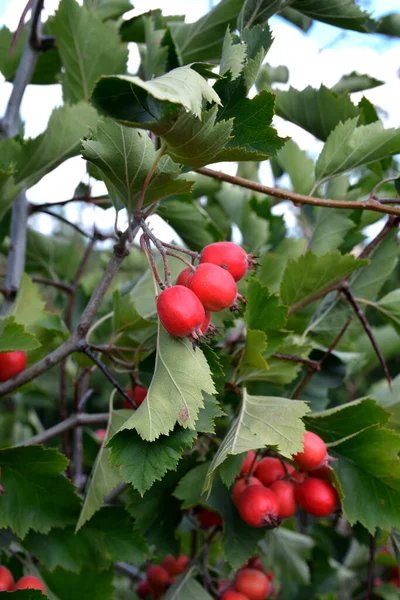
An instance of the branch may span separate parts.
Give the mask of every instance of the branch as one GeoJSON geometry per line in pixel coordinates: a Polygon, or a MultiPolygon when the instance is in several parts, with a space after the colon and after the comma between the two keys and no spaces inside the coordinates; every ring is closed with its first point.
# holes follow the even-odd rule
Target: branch
{"type": "Polygon", "coordinates": [[[300,363],[301,363],[317,371],[319,371],[321,367],[320,361],[316,361],[311,359],[306,359],[301,357],[285,354],[277,353],[273,353],[272,356],[279,359],[289,361],[300,363]]]}
{"type": "Polygon", "coordinates": [[[266,186],[237,176],[233,176],[204,167],[195,170],[196,172],[218,180],[223,181],[274,197],[291,201],[295,204],[301,204],[333,208],[359,210],[370,210],[376,212],[400,216],[400,208],[384,205],[377,200],[370,198],[364,201],[350,201],[326,199],[303,195],[288,191],[266,186]]]}
{"type": "Polygon", "coordinates": [[[77,427],[86,426],[106,424],[109,419],[109,413],[102,413],[90,414],[80,413],[82,414],[73,415],[50,428],[26,440],[17,444],[13,447],[25,446],[37,444],[43,444],[60,435],[68,431],[77,427]]]}
{"type": "Polygon", "coordinates": [[[358,257],[359,259],[363,259],[367,257],[370,253],[374,251],[375,249],[391,231],[392,229],[400,224],[400,217],[396,217],[390,216],[382,229],[375,238],[371,240],[371,241],[363,250],[358,257]]]}
{"type": "Polygon", "coordinates": [[[73,223],[61,215],[52,212],[46,209],[41,208],[37,210],[36,209],[35,213],[38,212],[49,215],[50,216],[55,218],[76,230],[79,233],[83,236],[89,238],[91,238],[91,236],[77,225],[73,223]]]}
{"type": "Polygon", "coordinates": [[[111,204],[111,200],[104,198],[93,198],[86,196],[77,196],[66,200],[53,202],[49,202],[40,204],[29,204],[29,213],[33,214],[36,212],[40,212],[44,209],[46,209],[58,206],[64,206],[74,202],[82,202],[95,205],[100,204],[111,204]]]}
{"type": "Polygon", "coordinates": [[[342,280],[337,281],[331,284],[298,302],[294,304],[289,308],[288,315],[291,315],[309,304],[333,291],[334,291],[340,288],[342,280]]]}
{"type": "Polygon", "coordinates": [[[369,553],[368,572],[367,587],[366,600],[370,600],[372,598],[372,594],[374,585],[375,571],[375,566],[374,562],[376,547],[376,539],[375,535],[370,535],[369,553]]]}
{"type": "Polygon", "coordinates": [[[87,265],[88,261],[96,243],[97,239],[95,234],[85,249],[82,259],[79,264],[73,281],[71,287],[71,291],[69,297],[67,306],[66,323],[68,329],[71,329],[72,325],[73,310],[75,301],[75,297],[76,293],[80,280],[87,265]]]}

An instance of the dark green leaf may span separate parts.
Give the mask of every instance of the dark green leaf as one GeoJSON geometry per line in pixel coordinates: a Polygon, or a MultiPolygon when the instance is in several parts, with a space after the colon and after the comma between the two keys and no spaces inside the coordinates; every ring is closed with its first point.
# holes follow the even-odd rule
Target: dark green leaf
{"type": "Polygon", "coordinates": [[[384,84],[385,82],[377,79],[369,75],[363,75],[354,71],[349,74],[343,75],[339,81],[333,86],[331,88],[335,93],[340,94],[346,92],[352,93],[362,91],[368,89],[374,88],[384,84]]]}
{"type": "Polygon", "coordinates": [[[52,592],[64,600],[86,600],[89,598],[96,598],[96,600],[112,600],[113,596],[113,570],[100,572],[96,570],[86,568],[79,573],[72,573],[57,567],[53,572],[43,571],[40,573],[52,592]]]}
{"type": "Polygon", "coordinates": [[[363,32],[367,31],[366,25],[369,18],[369,14],[361,10],[354,0],[337,0],[334,4],[329,0],[320,0],[316,3],[315,0],[294,0],[294,2],[290,2],[290,6],[311,18],[340,28],[363,32]]]}
{"type": "Polygon", "coordinates": [[[261,542],[260,546],[264,551],[267,558],[268,566],[278,573],[283,580],[291,580],[305,584],[310,581],[310,569],[307,562],[310,557],[312,549],[315,543],[312,538],[306,535],[282,527],[267,533],[266,540],[261,542]]]}
{"type": "Polygon", "coordinates": [[[191,568],[170,587],[165,595],[165,600],[212,600],[212,598],[204,588],[198,583],[194,577],[195,572],[194,568],[191,568]]]}
{"type": "Polygon", "coordinates": [[[376,32],[382,34],[393,37],[400,37],[400,13],[390,13],[380,18],[377,25],[376,32]]]}
{"type": "Polygon", "coordinates": [[[133,331],[137,329],[147,328],[155,325],[154,323],[142,318],[137,311],[131,298],[127,293],[123,297],[118,289],[113,293],[113,326],[114,332],[133,331]]]}

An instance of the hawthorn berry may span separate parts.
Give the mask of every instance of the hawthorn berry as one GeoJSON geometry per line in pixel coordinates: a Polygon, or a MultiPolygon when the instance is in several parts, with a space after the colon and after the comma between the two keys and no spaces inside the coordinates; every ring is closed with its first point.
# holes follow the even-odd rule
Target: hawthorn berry
{"type": "Polygon", "coordinates": [[[296,500],[305,511],[315,516],[322,517],[327,516],[332,513],[337,501],[337,494],[335,488],[328,482],[318,478],[310,477],[296,488],[295,495],[296,500]]]}
{"type": "Polygon", "coordinates": [[[201,508],[196,514],[198,520],[203,528],[207,529],[216,526],[222,526],[223,522],[222,517],[217,512],[209,510],[205,508],[201,508]]]}
{"type": "Polygon", "coordinates": [[[176,285],[181,285],[187,287],[188,287],[189,282],[191,277],[194,272],[194,270],[189,267],[186,268],[180,272],[176,280],[176,285]]]}
{"type": "MultiPolygon", "coordinates": [[[[128,391],[127,394],[136,404],[138,408],[147,396],[148,390],[140,385],[136,385],[128,391]]],[[[134,410],[134,407],[130,404],[128,400],[124,399],[124,408],[134,410]]]]}
{"type": "Polygon", "coordinates": [[[166,556],[161,564],[168,572],[170,576],[174,576],[182,574],[186,569],[190,561],[190,559],[184,554],[182,552],[176,560],[170,553],[166,556]]]}
{"type": "Polygon", "coordinates": [[[45,595],[46,591],[46,588],[42,581],[38,578],[34,576],[28,575],[20,578],[15,585],[14,590],[32,589],[41,590],[45,595]]]}
{"type": "Polygon", "coordinates": [[[235,281],[229,272],[216,265],[208,263],[202,263],[196,269],[189,282],[189,289],[196,295],[203,305],[205,310],[213,312],[219,312],[231,306],[235,301],[237,294],[237,289],[235,281]]]}
{"type": "Polygon", "coordinates": [[[170,579],[170,575],[166,569],[160,565],[152,565],[148,567],[146,574],[148,582],[151,589],[153,593],[163,592],[168,584],[170,579]]]}
{"type": "Polygon", "coordinates": [[[330,481],[330,477],[332,472],[332,468],[327,465],[324,464],[316,469],[314,469],[308,474],[312,477],[315,477],[326,481],[330,481]]]}
{"type": "Polygon", "coordinates": [[[249,477],[243,477],[237,480],[233,487],[232,496],[233,502],[237,505],[239,498],[243,492],[247,487],[255,485],[258,486],[263,486],[262,482],[255,477],[251,476],[249,477]]]}
{"type": "Polygon", "coordinates": [[[0,381],[4,382],[15,376],[24,370],[26,366],[27,360],[27,355],[25,351],[14,351],[10,352],[0,352],[0,381]]]}
{"type": "Polygon", "coordinates": [[[273,457],[264,457],[257,465],[254,474],[263,484],[263,485],[268,486],[278,479],[285,477],[285,469],[280,459],[273,457]]]}
{"type": "Polygon", "coordinates": [[[139,583],[136,589],[136,593],[139,598],[144,599],[151,595],[152,594],[152,590],[150,586],[149,581],[146,579],[139,583]]]}
{"type": "Polygon", "coordinates": [[[280,524],[280,520],[278,516],[279,510],[279,503],[277,498],[273,491],[265,487],[254,485],[246,488],[242,493],[239,498],[237,505],[238,510],[241,517],[246,523],[254,527],[270,526],[275,527],[280,524]]]}
{"type": "Polygon", "coordinates": [[[12,574],[10,570],[4,566],[0,566],[0,592],[6,591],[9,592],[13,590],[14,586],[14,579],[12,574]]]}
{"type": "Polygon", "coordinates": [[[99,444],[100,445],[101,445],[105,438],[107,433],[106,429],[99,429],[95,431],[95,434],[98,440],[99,444]]]}
{"type": "Polygon", "coordinates": [[[282,480],[278,480],[271,484],[269,489],[273,491],[277,496],[279,505],[279,509],[278,516],[283,519],[284,518],[288,518],[294,515],[297,509],[297,504],[295,498],[295,486],[291,482],[282,480]]]}
{"type": "Polygon", "coordinates": [[[217,242],[206,246],[202,251],[200,257],[200,263],[211,263],[226,269],[231,274],[235,281],[238,281],[244,277],[248,269],[254,268],[255,261],[253,255],[248,255],[242,247],[232,242],[217,242]]]}
{"type": "Polygon", "coordinates": [[[236,590],[246,596],[250,600],[263,600],[267,597],[270,586],[269,580],[265,574],[256,569],[241,569],[238,573],[236,578],[235,585],[236,590]]]}
{"type": "Polygon", "coordinates": [[[242,593],[232,590],[227,590],[222,594],[221,599],[222,600],[248,600],[248,596],[242,594],[242,593]]]}
{"type": "Polygon", "coordinates": [[[303,438],[303,451],[297,454],[293,458],[294,462],[301,468],[305,470],[313,470],[320,466],[326,457],[327,453],[326,443],[317,435],[309,431],[305,431],[303,438]]]}
{"type": "Polygon", "coordinates": [[[241,469],[241,474],[248,474],[252,465],[256,455],[254,451],[251,450],[247,452],[247,456],[246,457],[243,461],[241,469]]]}
{"type": "Polygon", "coordinates": [[[264,572],[264,567],[259,557],[258,556],[254,556],[256,557],[253,557],[248,560],[247,567],[250,568],[256,569],[261,571],[264,572]]]}
{"type": "Polygon", "coordinates": [[[205,315],[204,307],[196,295],[189,289],[181,285],[177,285],[166,289],[157,297],[157,310],[161,323],[170,335],[178,337],[186,337],[193,334],[197,335],[196,331],[204,321],[205,315]]]}

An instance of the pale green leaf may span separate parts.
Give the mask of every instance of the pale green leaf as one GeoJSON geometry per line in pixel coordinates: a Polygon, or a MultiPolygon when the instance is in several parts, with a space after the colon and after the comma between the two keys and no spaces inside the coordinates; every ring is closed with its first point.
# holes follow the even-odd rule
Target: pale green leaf
{"type": "Polygon", "coordinates": [[[309,245],[309,249],[315,254],[319,256],[336,249],[341,245],[346,235],[354,226],[354,222],[349,217],[352,211],[348,210],[325,208],[320,208],[317,220],[309,245]]]}
{"type": "Polygon", "coordinates": [[[40,346],[40,342],[31,334],[25,331],[24,326],[15,322],[13,317],[9,317],[0,322],[0,352],[23,351],[28,351],[36,348],[40,346]]]}
{"type": "Polygon", "coordinates": [[[22,325],[29,331],[36,322],[44,318],[47,314],[45,311],[45,302],[39,292],[39,288],[26,273],[23,273],[21,279],[17,295],[15,301],[9,310],[6,316],[12,316],[18,324],[22,325]]]}
{"type": "Polygon", "coordinates": [[[247,43],[247,63],[244,68],[243,74],[247,90],[250,90],[257,78],[258,72],[273,41],[272,33],[267,23],[262,29],[259,25],[250,28],[245,28],[242,32],[242,39],[247,43]]]}
{"type": "Polygon", "coordinates": [[[266,556],[268,566],[274,570],[277,575],[284,579],[289,578],[294,581],[305,584],[309,583],[310,579],[310,569],[307,562],[311,555],[311,551],[315,544],[314,540],[309,536],[281,527],[280,528],[267,532],[266,540],[261,542],[260,545],[266,556]]]}
{"type": "Polygon", "coordinates": [[[165,600],[212,600],[212,598],[204,588],[198,583],[194,577],[195,572],[196,572],[194,567],[192,567],[173,584],[168,590],[164,596],[165,600]]]}
{"type": "Polygon", "coordinates": [[[153,18],[149,16],[150,17],[143,17],[145,41],[145,45],[140,48],[142,60],[142,65],[145,75],[145,79],[150,79],[154,77],[157,77],[165,73],[168,54],[168,47],[161,45],[165,34],[165,30],[156,30],[153,18]]]}
{"type": "Polygon", "coordinates": [[[374,88],[384,84],[385,82],[377,79],[369,75],[364,74],[360,74],[354,71],[346,75],[343,75],[339,81],[335,85],[331,87],[332,91],[339,94],[346,92],[352,93],[374,88]]]}
{"type": "Polygon", "coordinates": [[[130,296],[126,294],[127,295],[122,296],[119,290],[116,290],[113,295],[113,326],[114,332],[131,331],[138,329],[151,327],[155,325],[155,323],[142,318],[137,311],[133,302],[130,296]]]}
{"type": "Polygon", "coordinates": [[[280,165],[289,176],[292,184],[293,190],[300,194],[309,194],[313,187],[314,183],[314,163],[304,150],[301,150],[299,146],[292,140],[289,140],[285,145],[278,153],[276,158],[280,165]]]}
{"type": "Polygon", "coordinates": [[[238,78],[243,69],[246,56],[246,45],[238,43],[238,39],[234,44],[234,39],[228,27],[224,38],[219,72],[222,76],[229,72],[230,72],[231,78],[232,81],[238,78]]]}
{"type": "Polygon", "coordinates": [[[94,11],[104,20],[113,19],[117,19],[122,16],[125,12],[130,11],[133,7],[130,0],[84,0],[84,5],[90,10],[94,11]]]}

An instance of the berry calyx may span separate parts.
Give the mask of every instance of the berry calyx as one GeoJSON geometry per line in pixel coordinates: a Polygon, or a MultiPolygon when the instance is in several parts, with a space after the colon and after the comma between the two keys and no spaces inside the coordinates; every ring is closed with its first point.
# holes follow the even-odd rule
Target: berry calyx
{"type": "Polygon", "coordinates": [[[258,463],[254,473],[257,478],[264,484],[262,485],[268,486],[278,479],[285,477],[285,470],[281,460],[277,458],[271,457],[265,457],[258,463]]]}
{"type": "Polygon", "coordinates": [[[157,310],[161,323],[170,335],[178,337],[186,337],[193,334],[197,336],[196,331],[204,321],[205,315],[204,307],[196,295],[189,289],[181,285],[177,285],[166,289],[157,297],[157,310]]]}
{"type": "Polygon", "coordinates": [[[246,596],[250,600],[263,600],[267,597],[270,586],[269,580],[265,574],[256,569],[243,569],[238,572],[235,583],[236,590],[246,596]]]}
{"type": "Polygon", "coordinates": [[[13,590],[14,588],[14,579],[12,574],[10,570],[4,566],[0,566],[0,592],[5,591],[9,592],[13,590]]]}
{"type": "Polygon", "coordinates": [[[40,590],[44,593],[46,593],[46,588],[42,581],[38,578],[34,576],[27,575],[20,578],[17,582],[15,586],[14,590],[33,589],[40,590]]]}
{"type": "Polygon", "coordinates": [[[263,486],[262,482],[255,477],[251,476],[249,477],[242,477],[234,484],[232,492],[232,496],[233,502],[237,505],[239,498],[245,489],[250,486],[254,485],[259,486],[263,486]]]}
{"type": "Polygon", "coordinates": [[[176,285],[181,285],[187,287],[188,287],[189,282],[191,277],[194,272],[194,270],[189,267],[188,267],[181,271],[176,280],[176,285]]]}
{"type": "Polygon", "coordinates": [[[205,508],[201,508],[196,515],[202,527],[206,529],[216,526],[222,526],[223,522],[222,517],[217,512],[209,510],[205,508]]]}
{"type": "Polygon", "coordinates": [[[303,438],[303,451],[297,454],[293,458],[294,462],[301,468],[305,470],[312,470],[318,468],[327,456],[327,450],[325,442],[317,435],[309,431],[305,431],[303,438]]]}
{"type": "Polygon", "coordinates": [[[170,575],[166,569],[160,565],[150,565],[147,570],[147,578],[149,585],[151,589],[154,593],[163,592],[168,584],[170,579],[170,575]]]}
{"type": "Polygon", "coordinates": [[[255,261],[253,255],[248,255],[242,247],[232,242],[217,242],[206,246],[202,251],[200,257],[200,263],[211,263],[226,269],[231,274],[235,281],[238,281],[244,277],[248,269],[254,268],[255,261]]]}
{"type": "Polygon", "coordinates": [[[174,576],[182,574],[186,569],[190,561],[190,559],[186,555],[181,553],[176,560],[170,553],[163,559],[162,565],[168,572],[170,576],[174,576]]]}
{"type": "Polygon", "coordinates": [[[237,293],[237,289],[235,281],[230,273],[226,270],[216,265],[208,263],[202,263],[196,269],[189,282],[189,289],[196,295],[203,305],[206,310],[213,312],[218,312],[230,307],[234,303],[237,293]]]}
{"type": "Polygon", "coordinates": [[[251,450],[247,452],[247,456],[243,461],[241,469],[241,474],[248,474],[252,465],[256,455],[254,451],[251,450]]]}
{"type": "Polygon", "coordinates": [[[305,511],[315,516],[322,517],[327,516],[332,513],[337,501],[337,494],[335,488],[328,482],[318,478],[310,477],[308,479],[298,486],[295,492],[295,497],[297,502],[305,511]]]}
{"type": "MultiPolygon", "coordinates": [[[[128,390],[127,394],[136,404],[138,408],[147,396],[148,390],[142,386],[136,384],[134,387],[128,390]]],[[[130,405],[128,400],[124,399],[124,407],[127,409],[135,410],[131,403],[130,405]]]]}
{"type": "Polygon", "coordinates": [[[278,516],[279,510],[279,505],[277,497],[270,489],[255,485],[246,488],[242,493],[239,498],[237,505],[238,510],[241,517],[246,523],[254,527],[261,527],[266,526],[275,527],[280,524],[280,520],[278,516]]]}
{"type": "Polygon", "coordinates": [[[278,516],[283,519],[288,518],[294,515],[297,509],[297,505],[295,497],[295,486],[291,482],[282,480],[278,480],[271,484],[270,489],[276,494],[278,501],[279,505],[279,509],[278,516]]]}
{"type": "Polygon", "coordinates": [[[152,590],[150,586],[149,581],[146,579],[139,583],[136,589],[136,593],[139,598],[144,599],[145,599],[152,594],[152,590]]]}
{"type": "Polygon", "coordinates": [[[246,596],[239,592],[232,590],[227,590],[222,594],[221,599],[222,600],[248,600],[248,596],[246,596]]]}
{"type": "Polygon", "coordinates": [[[14,351],[12,352],[0,352],[0,381],[3,382],[7,381],[21,372],[25,369],[27,361],[27,357],[26,352],[22,351],[14,351]]]}

